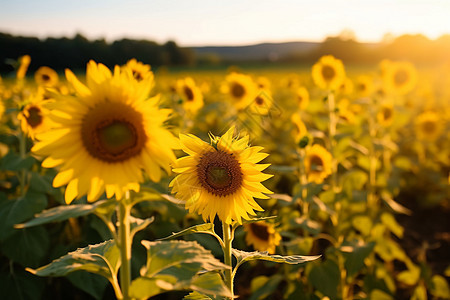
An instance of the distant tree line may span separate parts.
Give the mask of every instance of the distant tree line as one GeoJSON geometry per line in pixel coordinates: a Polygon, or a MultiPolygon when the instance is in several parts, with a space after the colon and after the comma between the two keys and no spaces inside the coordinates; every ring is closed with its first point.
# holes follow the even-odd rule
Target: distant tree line
{"type": "Polygon", "coordinates": [[[59,71],[69,68],[76,70],[84,70],[88,61],[92,59],[111,67],[117,64],[121,65],[126,63],[129,59],[134,58],[145,63],[155,66],[168,65],[190,65],[194,63],[195,57],[191,49],[179,47],[174,41],[169,41],[164,44],[159,44],[152,41],[144,40],[122,39],[109,43],[103,39],[91,41],[82,35],[77,33],[73,38],[49,38],[42,40],[35,37],[30,37],[14,36],[10,34],[0,33],[0,73],[6,73],[11,72],[13,68],[10,63],[14,59],[26,54],[30,55],[32,59],[29,69],[34,72],[38,67],[45,65],[59,71]]]}

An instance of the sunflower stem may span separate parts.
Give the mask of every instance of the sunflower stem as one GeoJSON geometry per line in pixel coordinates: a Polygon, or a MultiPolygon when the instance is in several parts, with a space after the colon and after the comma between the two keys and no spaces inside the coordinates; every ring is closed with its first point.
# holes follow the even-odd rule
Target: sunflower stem
{"type": "Polygon", "coordinates": [[[131,279],[131,246],[132,242],[130,232],[130,210],[131,206],[129,205],[130,201],[130,193],[128,190],[125,194],[125,199],[119,201],[118,217],[119,225],[119,244],[121,260],[120,275],[120,284],[123,296],[122,300],[130,300],[129,290],[131,279]]]}
{"type": "MultiPolygon", "coordinates": [[[[27,137],[25,133],[26,132],[21,131],[19,135],[19,151],[20,157],[22,160],[25,159],[26,155],[26,145],[27,137]]],[[[23,169],[21,170],[20,171],[20,179],[19,177],[20,185],[20,192],[23,197],[25,194],[25,190],[26,182],[25,184],[26,176],[26,171],[27,170],[23,169]]]]}
{"type": "Polygon", "coordinates": [[[230,268],[225,270],[225,282],[228,287],[231,291],[232,299],[234,298],[233,283],[232,268],[233,270],[232,261],[232,251],[231,253],[232,245],[232,241],[233,239],[232,234],[230,229],[230,225],[225,222],[222,222],[223,234],[223,238],[224,246],[223,250],[224,254],[224,262],[226,265],[230,267],[230,268]]]}

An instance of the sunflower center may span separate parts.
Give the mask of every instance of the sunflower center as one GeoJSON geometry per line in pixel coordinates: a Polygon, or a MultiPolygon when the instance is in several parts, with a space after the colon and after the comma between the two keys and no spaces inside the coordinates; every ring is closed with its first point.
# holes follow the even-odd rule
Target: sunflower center
{"type": "Polygon", "coordinates": [[[134,70],[132,72],[133,77],[138,81],[142,81],[143,80],[143,76],[142,76],[141,72],[134,70]]]}
{"type": "Polygon", "coordinates": [[[241,84],[237,83],[232,84],[231,93],[235,98],[241,98],[243,97],[245,93],[245,89],[244,88],[241,84]]]}
{"type": "Polygon", "coordinates": [[[106,162],[111,163],[124,161],[139,154],[144,147],[147,139],[143,123],[142,115],[137,112],[131,107],[123,103],[117,103],[105,102],[95,107],[89,111],[83,120],[81,130],[83,144],[88,152],[94,157],[106,162]]]}
{"type": "Polygon", "coordinates": [[[50,76],[46,74],[42,74],[41,77],[43,81],[49,81],[50,80],[50,76]]]}
{"type": "Polygon", "coordinates": [[[323,162],[322,158],[316,155],[315,155],[310,158],[311,171],[316,172],[321,172],[323,169],[323,162]]]}
{"type": "Polygon", "coordinates": [[[201,158],[197,167],[197,173],[201,186],[211,193],[218,196],[226,196],[234,193],[240,188],[243,180],[240,164],[233,155],[222,151],[215,151],[215,150],[204,154],[201,158]]]}
{"type": "Polygon", "coordinates": [[[407,82],[409,77],[407,72],[404,70],[400,70],[396,72],[394,76],[394,81],[396,85],[400,86],[406,83],[407,82]]]}
{"type": "Polygon", "coordinates": [[[423,123],[423,128],[425,132],[431,134],[429,133],[434,133],[436,130],[436,123],[431,121],[427,121],[423,123]]]}
{"type": "Polygon", "coordinates": [[[268,241],[270,235],[268,231],[268,227],[266,226],[255,223],[251,223],[250,226],[252,233],[259,239],[264,241],[268,241]]]}
{"type": "Polygon", "coordinates": [[[259,105],[263,105],[264,103],[264,99],[262,97],[258,96],[255,100],[256,104],[259,105]]]}
{"type": "Polygon", "coordinates": [[[391,118],[392,114],[392,110],[389,108],[383,108],[383,116],[384,120],[389,120],[391,118]]]}
{"type": "Polygon", "coordinates": [[[194,96],[193,92],[191,88],[187,86],[184,86],[184,93],[186,96],[188,101],[192,101],[194,100],[194,96]]]}
{"type": "Polygon", "coordinates": [[[322,75],[325,80],[329,81],[331,80],[335,77],[336,73],[334,68],[328,65],[324,65],[322,68],[322,75]]]}
{"type": "Polygon", "coordinates": [[[27,123],[33,128],[34,128],[41,124],[42,122],[42,117],[41,110],[37,107],[33,106],[28,109],[28,114],[30,114],[26,118],[27,123]]]}

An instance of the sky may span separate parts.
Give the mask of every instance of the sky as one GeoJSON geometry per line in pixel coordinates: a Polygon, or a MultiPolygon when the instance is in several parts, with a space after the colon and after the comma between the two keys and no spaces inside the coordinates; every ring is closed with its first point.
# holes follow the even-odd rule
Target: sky
{"type": "Polygon", "coordinates": [[[328,36],[336,36],[345,30],[353,32],[359,42],[378,42],[388,33],[397,36],[404,34],[423,34],[433,39],[450,32],[450,0],[309,0],[271,0],[227,0],[127,0],[89,0],[0,0],[0,32],[43,38],[50,37],[73,37],[76,33],[80,33],[90,39],[104,38],[109,41],[124,38],[147,39],[162,43],[172,39],[182,46],[229,45],[243,45],[264,42],[305,41],[321,41],[328,36]]]}

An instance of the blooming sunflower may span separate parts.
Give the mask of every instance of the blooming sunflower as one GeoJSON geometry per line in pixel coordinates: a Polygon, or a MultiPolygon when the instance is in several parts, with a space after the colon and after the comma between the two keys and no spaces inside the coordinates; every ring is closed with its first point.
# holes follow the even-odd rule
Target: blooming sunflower
{"type": "Polygon", "coordinates": [[[386,127],[391,125],[393,121],[394,117],[394,106],[390,103],[382,103],[377,114],[377,119],[379,123],[381,125],[386,127]]]}
{"type": "Polygon", "coordinates": [[[266,90],[261,90],[259,94],[255,97],[254,101],[251,104],[250,108],[253,113],[261,115],[267,115],[269,112],[271,108],[273,103],[270,92],[266,90]]]}
{"type": "Polygon", "coordinates": [[[443,128],[443,124],[441,119],[437,113],[430,111],[421,114],[417,117],[416,122],[416,130],[418,138],[422,140],[433,141],[437,139],[441,135],[443,128]]]}
{"type": "Polygon", "coordinates": [[[351,108],[351,104],[349,100],[346,98],[342,98],[338,103],[338,113],[339,119],[345,122],[345,123],[354,124],[356,119],[356,117],[354,113],[351,108]]]}
{"type": "Polygon", "coordinates": [[[257,91],[255,84],[250,76],[233,72],[225,77],[226,83],[223,89],[224,92],[228,93],[233,103],[237,109],[242,109],[248,106],[255,98],[257,91]]]}
{"type": "Polygon", "coordinates": [[[295,100],[297,101],[299,109],[301,110],[305,110],[308,107],[310,98],[308,90],[304,87],[300,87],[296,89],[295,100]]]}
{"type": "Polygon", "coordinates": [[[183,101],[183,108],[187,111],[193,113],[197,112],[201,108],[202,108],[204,103],[203,100],[203,96],[200,88],[196,85],[194,81],[190,76],[186,78],[178,80],[176,86],[176,91],[183,101]]]}
{"type": "Polygon", "coordinates": [[[133,58],[133,59],[129,60],[122,68],[123,68],[125,72],[129,72],[129,73],[135,80],[139,82],[144,82],[142,83],[147,84],[151,82],[153,88],[154,80],[154,75],[152,71],[151,70],[151,66],[147,64],[142,64],[144,63],[140,62],[133,58]]]}
{"type": "Polygon", "coordinates": [[[39,86],[48,87],[52,87],[56,86],[59,80],[58,73],[49,67],[45,66],[42,66],[35,72],[34,77],[36,82],[39,86]]]}
{"type": "Polygon", "coordinates": [[[312,70],[312,76],[315,83],[318,87],[322,89],[335,90],[339,88],[346,79],[344,66],[341,60],[337,59],[331,55],[327,55],[321,57],[317,63],[313,65],[312,70]]]}
{"type": "Polygon", "coordinates": [[[293,122],[294,126],[294,128],[292,133],[294,137],[295,142],[298,143],[303,137],[307,135],[307,129],[304,123],[301,119],[300,115],[297,113],[298,114],[293,114],[291,117],[291,121],[293,122]]]}
{"type": "Polygon", "coordinates": [[[37,136],[39,141],[31,150],[39,155],[48,156],[42,163],[43,168],[60,166],[59,172],[54,179],[53,186],[59,187],[67,184],[64,200],[68,203],[86,194],[88,201],[96,201],[105,191],[108,198],[115,196],[119,201],[127,190],[139,191],[139,183],[144,180],[141,170],[146,170],[152,181],[159,181],[162,168],[170,173],[170,165],[176,158],[172,150],[177,147],[177,140],[163,125],[172,110],[157,108],[158,97],[148,98],[152,83],[150,78],[142,80],[147,84],[141,84],[116,65],[113,74],[106,66],[90,61],[87,66],[86,78],[87,86],[80,82],[70,70],[66,70],[66,78],[76,92],[75,96],[57,94],[49,116],[56,124],[55,128],[37,136]]]}
{"type": "Polygon", "coordinates": [[[24,133],[28,135],[31,139],[36,140],[36,135],[40,133],[44,132],[50,129],[54,124],[48,116],[49,112],[45,105],[50,102],[48,100],[44,100],[43,96],[43,92],[39,92],[31,95],[27,101],[27,103],[19,113],[17,117],[21,124],[21,128],[24,133]]]}
{"type": "Polygon", "coordinates": [[[363,97],[367,97],[371,95],[373,93],[374,89],[374,85],[373,81],[371,77],[366,75],[360,75],[356,80],[356,92],[359,96],[363,97]]]}
{"type": "Polygon", "coordinates": [[[340,95],[349,95],[353,93],[354,89],[354,84],[352,80],[350,78],[346,77],[343,81],[338,88],[338,91],[340,95]]]}
{"type": "Polygon", "coordinates": [[[323,147],[317,144],[316,144],[307,150],[305,161],[305,169],[308,176],[308,182],[314,182],[318,184],[322,183],[332,172],[332,157],[330,153],[323,147]]]}
{"type": "Polygon", "coordinates": [[[404,95],[412,91],[416,85],[418,77],[417,71],[413,64],[409,62],[404,61],[402,62],[385,62],[384,64],[382,73],[383,85],[386,91],[399,95],[404,95]]]}
{"type": "Polygon", "coordinates": [[[267,199],[271,191],[264,187],[261,182],[273,176],[261,172],[270,165],[257,163],[269,155],[261,152],[262,147],[248,147],[248,135],[241,138],[233,138],[234,126],[221,137],[215,137],[211,135],[211,144],[207,143],[192,135],[180,135],[181,146],[183,151],[190,155],[178,159],[173,170],[176,173],[180,173],[169,183],[173,193],[180,199],[185,201],[186,208],[191,212],[196,212],[202,216],[205,222],[208,220],[212,222],[217,214],[220,219],[228,224],[235,221],[242,225],[242,219],[250,219],[250,215],[255,215],[255,211],[263,211],[253,198],[267,199]]]}
{"type": "Polygon", "coordinates": [[[267,251],[271,254],[275,254],[275,248],[280,244],[281,240],[281,236],[276,230],[273,224],[268,223],[263,221],[253,222],[255,223],[244,224],[244,229],[246,233],[246,237],[245,239],[248,245],[253,245],[254,248],[259,251],[267,251]]]}

